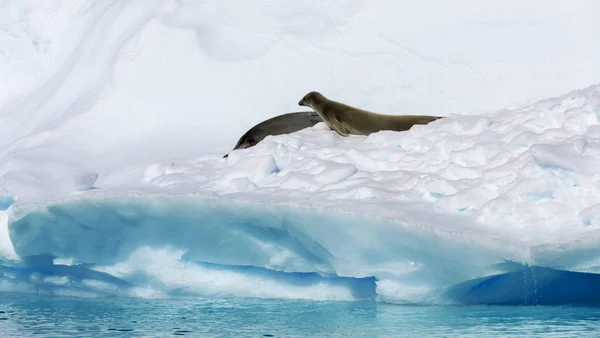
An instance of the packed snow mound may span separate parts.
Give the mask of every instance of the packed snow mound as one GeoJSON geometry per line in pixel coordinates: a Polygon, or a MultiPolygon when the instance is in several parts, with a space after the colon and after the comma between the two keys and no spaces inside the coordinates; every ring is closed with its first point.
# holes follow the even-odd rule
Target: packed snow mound
{"type": "Polygon", "coordinates": [[[515,110],[505,110],[485,116],[465,116],[455,115],[424,125],[417,125],[405,132],[383,131],[366,136],[339,137],[323,124],[288,135],[270,136],[253,148],[232,151],[227,159],[203,158],[190,161],[151,165],[146,169],[144,179],[156,190],[175,192],[209,192],[223,196],[262,196],[269,199],[315,205],[332,205],[345,210],[365,212],[402,220],[406,216],[388,207],[395,204],[424,203],[434,212],[467,215],[484,228],[502,234],[512,234],[519,243],[530,245],[571,242],[594,234],[600,225],[596,214],[600,201],[598,182],[600,163],[600,86],[593,86],[555,99],[543,100],[533,105],[515,110]]]}

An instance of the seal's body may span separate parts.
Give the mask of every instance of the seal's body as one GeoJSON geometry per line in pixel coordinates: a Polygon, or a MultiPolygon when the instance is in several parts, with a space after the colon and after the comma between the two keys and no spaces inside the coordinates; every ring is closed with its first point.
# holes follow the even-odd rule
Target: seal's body
{"type": "MultiPolygon", "coordinates": [[[[306,112],[296,112],[280,115],[264,121],[255,126],[242,135],[233,149],[233,150],[249,148],[255,145],[269,135],[275,135],[286,134],[298,131],[302,129],[314,126],[317,122],[324,122],[318,114],[318,113],[311,111],[306,112]]],[[[224,157],[228,157],[227,153],[224,157]]]]}
{"type": "Polygon", "coordinates": [[[382,130],[403,131],[409,130],[414,124],[427,124],[443,117],[416,115],[390,115],[380,114],[356,108],[336,101],[330,100],[318,92],[310,92],[301,99],[298,104],[301,106],[306,106],[314,109],[328,126],[342,136],[348,136],[349,134],[368,135],[382,130]]]}

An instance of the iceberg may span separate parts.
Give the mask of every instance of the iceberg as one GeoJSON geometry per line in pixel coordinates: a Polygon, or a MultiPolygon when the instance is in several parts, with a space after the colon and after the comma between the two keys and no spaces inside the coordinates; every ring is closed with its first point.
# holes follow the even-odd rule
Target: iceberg
{"type": "Polygon", "coordinates": [[[597,31],[596,8],[582,11],[569,4],[532,12],[538,1],[525,4],[522,12],[491,4],[475,9],[466,2],[438,3],[441,17],[422,4],[353,1],[338,3],[284,1],[257,9],[243,1],[204,3],[183,0],[132,2],[97,1],[5,3],[0,6],[0,130],[0,292],[20,292],[88,297],[247,297],[353,301],[363,300],[407,304],[598,304],[600,213],[600,87],[597,83],[600,48],[590,34],[597,31]],[[222,158],[245,129],[266,118],[298,109],[295,102],[309,90],[318,90],[338,100],[384,113],[433,114],[446,118],[403,132],[383,131],[366,136],[339,137],[323,123],[286,135],[269,136],[252,148],[237,150],[222,158]],[[539,48],[516,54],[514,47],[540,40],[539,48]],[[424,24],[416,18],[434,16],[424,24]]]}
{"type": "Polygon", "coordinates": [[[8,209],[8,230],[15,253],[31,266],[44,266],[36,271],[39,279],[67,278],[67,286],[79,279],[94,284],[108,284],[121,293],[161,295],[192,294],[243,295],[347,300],[366,299],[402,303],[484,302],[537,303],[597,301],[571,292],[572,298],[549,297],[559,288],[594,284],[600,256],[596,252],[599,233],[593,211],[600,202],[595,170],[600,147],[600,85],[508,112],[504,111],[482,117],[452,116],[403,132],[384,131],[366,136],[339,137],[322,123],[288,135],[269,136],[255,147],[233,151],[226,160],[215,155],[189,160],[148,165],[132,182],[125,181],[117,188],[76,189],[60,198],[14,202],[8,209]],[[480,295],[503,294],[495,289],[511,290],[512,298],[480,295]],[[535,280],[537,298],[528,291],[535,280]]]}

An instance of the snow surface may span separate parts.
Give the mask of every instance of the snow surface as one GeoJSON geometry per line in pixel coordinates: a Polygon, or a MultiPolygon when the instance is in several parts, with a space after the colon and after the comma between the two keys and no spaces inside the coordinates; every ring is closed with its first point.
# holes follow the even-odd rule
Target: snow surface
{"type": "Polygon", "coordinates": [[[0,127],[0,290],[89,296],[124,295],[145,297],[187,295],[247,296],[347,300],[370,299],[406,303],[441,302],[444,291],[469,279],[522,269],[524,264],[582,272],[600,271],[599,240],[600,85],[587,86],[600,81],[600,23],[596,18],[600,4],[589,1],[482,4],[476,1],[418,3],[393,1],[302,1],[202,3],[191,1],[39,1],[0,3],[0,127]],[[300,110],[296,102],[311,89],[358,107],[387,113],[443,115],[448,117],[403,133],[384,131],[370,135],[342,138],[322,124],[288,135],[270,136],[253,148],[234,151],[225,159],[221,158],[245,130],[273,115],[300,110]]]}

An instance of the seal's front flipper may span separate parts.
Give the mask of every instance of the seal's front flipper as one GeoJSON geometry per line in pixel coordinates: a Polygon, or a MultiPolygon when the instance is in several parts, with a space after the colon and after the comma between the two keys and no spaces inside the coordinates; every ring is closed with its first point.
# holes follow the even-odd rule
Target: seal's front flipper
{"type": "Polygon", "coordinates": [[[349,135],[346,129],[337,119],[333,118],[330,121],[331,127],[340,135],[345,137],[349,136],[349,135]]]}

